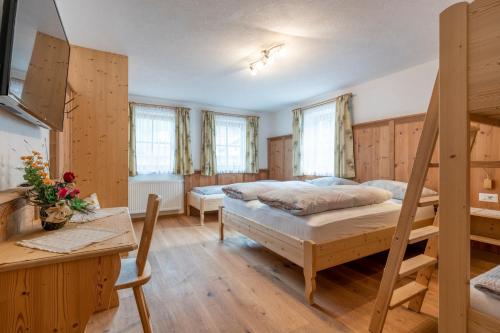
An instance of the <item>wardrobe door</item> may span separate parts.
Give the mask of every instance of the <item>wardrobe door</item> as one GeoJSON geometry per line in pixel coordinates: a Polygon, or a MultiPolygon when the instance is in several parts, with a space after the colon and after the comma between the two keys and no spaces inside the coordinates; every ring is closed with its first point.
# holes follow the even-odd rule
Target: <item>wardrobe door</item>
{"type": "Polygon", "coordinates": [[[291,136],[288,136],[283,138],[284,151],[283,158],[283,179],[286,180],[292,180],[293,178],[293,141],[291,136]]]}
{"type": "Polygon", "coordinates": [[[269,164],[269,178],[273,180],[283,180],[283,163],[284,149],[283,140],[280,138],[268,138],[269,164]]]}

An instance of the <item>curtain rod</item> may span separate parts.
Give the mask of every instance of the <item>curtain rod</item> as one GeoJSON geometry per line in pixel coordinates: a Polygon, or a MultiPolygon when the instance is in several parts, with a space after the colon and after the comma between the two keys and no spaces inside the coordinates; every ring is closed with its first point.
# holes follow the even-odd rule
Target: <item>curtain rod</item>
{"type": "Polygon", "coordinates": [[[163,108],[174,109],[174,111],[177,107],[176,106],[162,105],[158,104],[144,103],[132,102],[128,102],[131,104],[141,106],[154,107],[158,107],[163,108]]]}
{"type": "Polygon", "coordinates": [[[249,115],[235,114],[219,112],[211,111],[216,115],[224,116],[235,117],[248,118],[249,116],[253,116],[259,118],[260,118],[259,116],[249,115]]]}
{"type": "Polygon", "coordinates": [[[305,110],[328,104],[335,102],[339,97],[347,95],[352,96],[354,95],[351,93],[348,93],[329,99],[319,102],[303,107],[299,107],[298,109],[305,110]]]}
{"type": "MultiPolygon", "coordinates": [[[[172,109],[174,110],[178,107],[175,106],[163,105],[147,103],[141,103],[135,102],[131,101],[133,102],[129,102],[130,104],[142,106],[156,107],[172,109]]],[[[247,115],[235,114],[219,112],[211,111],[212,112],[216,115],[226,116],[237,117],[247,118],[249,116],[254,116],[252,115],[247,115]]],[[[260,118],[259,116],[255,116],[255,117],[260,118]]]]}

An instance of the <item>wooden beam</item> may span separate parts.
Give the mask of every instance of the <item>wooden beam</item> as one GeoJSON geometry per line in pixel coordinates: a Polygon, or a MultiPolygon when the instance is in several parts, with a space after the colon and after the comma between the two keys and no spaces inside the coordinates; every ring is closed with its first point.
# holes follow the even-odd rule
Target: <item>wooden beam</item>
{"type": "MultiPolygon", "coordinates": [[[[470,161],[470,168],[500,168],[500,161],[470,161]]],[[[429,166],[431,168],[439,168],[441,164],[437,163],[430,163],[429,166]]]]}
{"type": "Polygon", "coordinates": [[[469,274],[470,252],[469,238],[470,220],[470,203],[469,130],[470,122],[467,105],[467,26],[468,4],[464,2],[453,5],[440,14],[440,83],[439,87],[440,93],[439,109],[440,113],[440,164],[439,185],[440,193],[439,278],[440,283],[439,290],[439,332],[467,333],[467,316],[469,305],[469,274]]]}
{"type": "Polygon", "coordinates": [[[495,118],[482,115],[478,114],[470,114],[470,120],[473,122],[489,125],[497,127],[500,127],[500,119],[495,118]]]}

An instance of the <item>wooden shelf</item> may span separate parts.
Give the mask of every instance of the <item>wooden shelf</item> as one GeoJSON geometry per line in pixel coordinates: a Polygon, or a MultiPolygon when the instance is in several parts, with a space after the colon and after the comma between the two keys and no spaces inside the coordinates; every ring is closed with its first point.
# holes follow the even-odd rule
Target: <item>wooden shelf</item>
{"type": "Polygon", "coordinates": [[[10,191],[8,191],[0,192],[0,205],[4,204],[5,203],[13,201],[22,197],[22,196],[19,192],[12,190],[10,191]]]}
{"type": "Polygon", "coordinates": [[[470,214],[472,216],[482,217],[487,218],[500,220],[500,212],[499,210],[495,210],[483,208],[471,207],[470,214]]]}
{"type": "Polygon", "coordinates": [[[478,242],[490,244],[498,246],[500,246],[500,240],[488,237],[476,235],[470,235],[470,239],[478,242]]]}

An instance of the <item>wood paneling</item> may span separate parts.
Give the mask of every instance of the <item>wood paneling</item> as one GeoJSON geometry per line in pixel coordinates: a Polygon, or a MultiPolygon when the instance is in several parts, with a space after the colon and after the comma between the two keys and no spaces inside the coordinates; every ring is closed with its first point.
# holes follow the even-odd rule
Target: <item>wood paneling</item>
{"type": "Polygon", "coordinates": [[[77,183],[83,196],[97,192],[102,207],[123,206],[128,206],[128,58],[125,56],[74,46],[71,53],[69,81],[76,94],[75,102],[79,107],[71,113],[72,120],[71,133],[71,166],[77,177],[77,183]]]}
{"type": "MultiPolygon", "coordinates": [[[[408,182],[411,172],[422,130],[424,118],[424,115],[414,117],[404,118],[395,121],[395,137],[394,141],[395,149],[394,179],[400,181],[408,182]]],[[[425,186],[438,191],[438,173],[437,169],[429,169],[427,176],[425,186]]],[[[433,162],[438,162],[438,148],[436,148],[433,157],[433,162]]]]}
{"type": "MultiPolygon", "coordinates": [[[[408,181],[415,156],[425,114],[421,114],[404,117],[387,119],[370,123],[358,124],[353,126],[354,135],[357,181],[364,181],[374,179],[393,179],[403,181],[408,181]],[[394,144],[394,177],[391,177],[390,161],[392,148],[394,144]],[[390,132],[391,122],[394,122],[394,138],[391,138],[390,132]]],[[[478,201],[479,193],[497,193],[500,197],[500,169],[493,169],[471,168],[471,206],[476,207],[500,210],[500,203],[488,203],[478,201]],[[483,188],[483,182],[488,174],[493,181],[493,188],[489,190],[483,188]]],[[[480,127],[471,153],[471,161],[500,161],[500,145],[496,144],[500,139],[500,128],[485,124],[474,123],[470,125],[480,127]]],[[[438,190],[439,168],[431,168],[428,172],[426,183],[426,187],[438,190]]],[[[435,148],[433,159],[434,164],[439,161],[439,147],[435,148]]]]}
{"type": "Polygon", "coordinates": [[[40,32],[37,32],[24,84],[21,98],[25,106],[30,110],[36,110],[36,112],[30,112],[54,129],[62,130],[64,115],[60,106],[64,102],[66,87],[66,80],[67,62],[69,54],[69,49],[66,41],[40,32]]]}
{"type": "Polygon", "coordinates": [[[498,23],[500,20],[500,7],[497,0],[484,0],[480,1],[473,1],[470,5],[468,12],[468,38],[467,61],[468,71],[467,75],[468,93],[468,109],[470,113],[495,114],[497,119],[500,118],[499,114],[500,96],[500,63],[498,55],[500,54],[499,32],[498,23]]]}
{"type": "MultiPolygon", "coordinates": [[[[500,210],[500,203],[493,203],[479,202],[479,193],[497,193],[500,197],[500,169],[492,169],[472,168],[470,173],[471,183],[471,206],[500,210]],[[490,190],[483,188],[483,181],[487,176],[488,174],[493,180],[493,188],[490,190]]],[[[471,152],[471,160],[490,161],[500,161],[500,145],[497,143],[500,142],[500,128],[482,124],[475,124],[480,127],[476,137],[475,144],[471,152]]]]}
{"type": "Polygon", "coordinates": [[[375,179],[394,179],[394,145],[390,142],[394,140],[394,123],[386,122],[381,123],[374,123],[371,125],[354,127],[353,133],[354,137],[356,176],[357,181],[362,182],[375,179]]]}
{"type": "Polygon", "coordinates": [[[293,179],[293,142],[292,135],[287,135],[283,136],[268,138],[268,156],[269,178],[275,180],[289,180],[293,179]]]}

